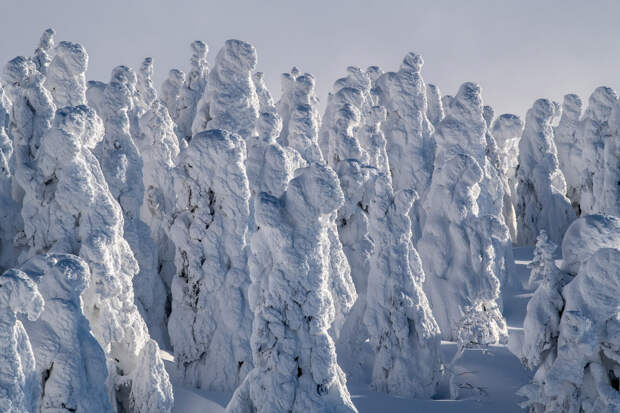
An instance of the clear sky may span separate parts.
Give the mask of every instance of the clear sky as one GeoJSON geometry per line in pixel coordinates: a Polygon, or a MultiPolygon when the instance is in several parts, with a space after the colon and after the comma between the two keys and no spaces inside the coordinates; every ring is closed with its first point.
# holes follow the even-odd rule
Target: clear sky
{"type": "Polygon", "coordinates": [[[31,55],[43,30],[50,26],[57,30],[57,40],[67,40],[83,43],[90,56],[88,79],[108,80],[111,69],[121,63],[136,68],[144,57],[151,56],[155,62],[155,82],[159,86],[170,68],[188,69],[190,53],[189,43],[199,38],[210,46],[210,62],[226,39],[237,38],[254,44],[258,51],[258,69],[264,72],[268,86],[277,98],[280,92],[279,75],[294,65],[316,77],[319,98],[324,102],[333,83],[349,65],[364,67],[372,64],[381,66],[385,70],[397,70],[403,56],[410,50],[422,54],[425,60],[423,76],[428,83],[436,83],[444,94],[454,94],[463,81],[475,81],[482,85],[485,103],[494,106],[496,114],[510,112],[522,115],[536,98],[543,97],[560,100],[565,93],[578,93],[585,101],[595,86],[608,85],[620,91],[620,1],[528,0],[438,0],[420,1],[318,0],[305,2],[292,0],[222,0],[218,1],[196,0],[54,0],[0,0],[0,59],[3,63],[17,55],[31,55]]]}

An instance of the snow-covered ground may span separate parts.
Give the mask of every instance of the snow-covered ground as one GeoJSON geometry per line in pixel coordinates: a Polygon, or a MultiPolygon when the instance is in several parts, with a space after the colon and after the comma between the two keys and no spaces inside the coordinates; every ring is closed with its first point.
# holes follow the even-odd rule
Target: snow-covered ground
{"type": "MultiPolygon", "coordinates": [[[[414,400],[394,397],[387,394],[370,391],[367,385],[361,384],[349,383],[348,387],[355,405],[360,413],[380,412],[391,413],[419,411],[419,412],[464,413],[472,412],[481,413],[510,413],[523,411],[518,404],[522,399],[516,395],[517,390],[531,380],[532,375],[509,350],[507,345],[492,345],[485,351],[474,349],[466,350],[464,355],[456,364],[456,383],[459,388],[460,395],[458,400],[450,400],[446,378],[442,383],[437,396],[432,400],[414,400]]],[[[509,281],[503,291],[503,313],[507,322],[510,336],[521,335],[528,301],[532,295],[532,291],[525,290],[522,286],[527,280],[530,272],[526,265],[532,260],[533,247],[518,247],[513,249],[515,260],[514,272],[508,276],[509,281]]],[[[175,397],[174,413],[214,413],[223,412],[233,393],[223,392],[211,392],[185,387],[172,377],[175,397]]],[[[451,360],[456,350],[456,343],[443,341],[441,345],[442,356],[445,363],[451,360]]],[[[172,376],[173,356],[163,352],[162,356],[172,376]]]]}

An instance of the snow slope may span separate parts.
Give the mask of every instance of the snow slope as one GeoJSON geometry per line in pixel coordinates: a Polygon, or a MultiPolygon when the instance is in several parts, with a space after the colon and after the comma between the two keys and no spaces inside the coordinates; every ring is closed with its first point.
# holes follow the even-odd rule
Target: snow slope
{"type": "MultiPolygon", "coordinates": [[[[531,380],[531,374],[509,350],[507,345],[494,345],[489,347],[486,353],[480,350],[467,350],[455,367],[457,375],[456,381],[460,394],[459,400],[450,400],[446,379],[442,382],[437,397],[432,400],[414,400],[396,397],[383,393],[370,391],[367,385],[348,384],[349,391],[358,413],[384,412],[397,413],[423,412],[428,413],[438,412],[445,413],[511,413],[524,412],[517,404],[523,400],[516,395],[517,390],[531,380]]],[[[232,393],[210,392],[185,387],[178,383],[173,383],[175,395],[174,413],[223,413],[232,393]]],[[[508,286],[503,292],[503,314],[506,319],[512,342],[521,335],[527,303],[532,293],[521,288],[508,286]]],[[[530,275],[527,265],[532,259],[533,247],[514,248],[515,264],[511,277],[515,279],[514,285],[524,285],[530,275]]],[[[443,361],[449,361],[456,351],[456,343],[443,341],[441,345],[443,361]]],[[[162,356],[168,368],[173,368],[172,356],[164,352],[162,356]]]]}

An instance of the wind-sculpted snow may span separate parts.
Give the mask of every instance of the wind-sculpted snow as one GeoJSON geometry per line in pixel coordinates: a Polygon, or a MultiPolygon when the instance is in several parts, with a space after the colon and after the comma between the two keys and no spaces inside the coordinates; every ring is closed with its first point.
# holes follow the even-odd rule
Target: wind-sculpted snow
{"type": "Polygon", "coordinates": [[[387,151],[394,190],[413,190],[419,194],[419,201],[415,202],[410,212],[414,243],[419,240],[425,220],[422,206],[430,186],[435,154],[435,141],[433,137],[433,127],[426,114],[427,110],[426,86],[420,72],[423,65],[423,60],[421,56],[414,53],[410,53],[405,56],[398,72],[388,72],[384,74],[376,81],[376,85],[373,89],[379,98],[378,103],[387,109],[387,118],[381,125],[387,141],[387,151]]]}
{"type": "MultiPolygon", "coordinates": [[[[598,87],[589,98],[588,106],[581,121],[580,138],[582,149],[582,158],[579,164],[583,165],[580,169],[581,182],[579,206],[582,213],[587,214],[602,213],[603,209],[600,201],[604,191],[605,169],[604,155],[606,143],[618,145],[614,142],[618,139],[611,130],[611,122],[612,114],[619,103],[617,93],[609,87],[598,87]]],[[[619,191],[616,184],[615,190],[619,191]]]]}
{"type": "Polygon", "coordinates": [[[613,248],[620,249],[620,218],[612,216],[598,215],[587,215],[579,218],[570,225],[565,234],[561,244],[563,260],[562,269],[573,275],[577,274],[581,265],[587,261],[592,254],[601,248],[613,248]]]}
{"type": "Polygon", "coordinates": [[[523,129],[523,123],[518,116],[510,114],[502,114],[493,122],[492,131],[495,141],[497,145],[500,177],[504,191],[503,204],[503,208],[504,220],[509,230],[511,239],[515,243],[517,239],[517,225],[514,205],[516,198],[516,188],[518,159],[519,143],[523,129]]]}
{"type": "Polygon", "coordinates": [[[334,319],[333,297],[329,288],[329,258],[323,254],[324,245],[328,242],[328,230],[324,220],[341,206],[344,198],[336,174],[329,168],[316,163],[299,170],[282,196],[278,198],[263,192],[257,196],[255,206],[255,220],[260,229],[253,234],[252,245],[254,253],[259,247],[264,258],[262,276],[253,279],[251,299],[255,315],[252,336],[252,344],[255,366],[235,393],[227,408],[228,412],[263,412],[286,411],[323,412],[356,412],[346,388],[346,377],[337,364],[335,347],[328,331],[334,319]]]}
{"type": "Polygon", "coordinates": [[[483,173],[475,159],[465,154],[457,154],[445,160],[443,167],[434,169],[432,185],[425,205],[428,216],[422,237],[418,244],[426,278],[424,288],[432,305],[433,313],[440,327],[444,340],[455,340],[464,320],[483,319],[482,325],[474,332],[485,339],[484,344],[503,341],[507,334],[506,325],[498,306],[500,282],[494,272],[496,255],[493,244],[492,235],[502,226],[495,216],[479,216],[479,209],[476,201],[483,173]]]}
{"type": "Polygon", "coordinates": [[[74,106],[86,104],[86,84],[85,75],[88,64],[88,55],[85,50],[80,44],[62,41],[54,49],[55,54],[47,69],[46,75],[45,86],[52,94],[56,107],[74,106]]]}
{"type": "Polygon", "coordinates": [[[147,328],[134,303],[132,279],[139,269],[128,244],[123,237],[123,218],[121,209],[111,194],[99,164],[92,151],[104,136],[103,123],[91,108],[84,106],[64,107],[57,111],[53,126],[45,135],[37,157],[36,173],[25,195],[22,213],[25,224],[25,231],[30,249],[26,256],[33,256],[44,252],[57,253],[69,253],[78,255],[90,266],[91,282],[83,292],[84,312],[89,320],[93,334],[105,352],[109,374],[107,384],[112,406],[118,404],[131,411],[141,412],[154,411],[170,411],[172,404],[172,389],[162,362],[158,356],[152,357],[145,351],[151,344],[147,328]]]}
{"type": "Polygon", "coordinates": [[[426,84],[426,93],[428,109],[427,110],[427,116],[432,125],[436,128],[439,123],[445,116],[444,110],[442,104],[441,93],[439,89],[436,85],[430,84],[426,84]]]}
{"type": "Polygon", "coordinates": [[[259,101],[252,78],[252,74],[257,62],[256,50],[252,45],[238,40],[227,40],[222,48],[217,54],[214,65],[209,73],[206,94],[200,104],[205,105],[204,99],[208,101],[208,113],[201,109],[192,128],[193,134],[209,129],[219,129],[228,131],[237,135],[245,140],[256,135],[256,123],[259,113],[259,101]]]}
{"type": "Polygon", "coordinates": [[[40,388],[35,368],[35,361],[28,335],[17,315],[23,314],[30,320],[36,320],[41,314],[44,308],[44,301],[35,283],[22,271],[11,269],[0,275],[0,411],[14,413],[29,413],[37,411],[40,388]]]}
{"type": "Polygon", "coordinates": [[[319,147],[318,136],[320,117],[317,109],[318,99],[315,94],[315,81],[312,75],[306,73],[301,75],[297,69],[293,68],[290,73],[284,73],[281,78],[282,84],[282,90],[281,97],[276,106],[283,123],[282,129],[278,141],[281,145],[291,147],[300,153],[303,159],[309,162],[323,162],[323,156],[319,147]]]}
{"type": "MultiPolygon", "coordinates": [[[[491,237],[494,252],[493,271],[496,277],[504,283],[507,279],[506,275],[512,266],[513,261],[509,230],[504,221],[504,209],[503,205],[504,191],[499,162],[499,155],[493,136],[487,131],[487,124],[493,118],[493,110],[489,107],[484,107],[482,103],[481,90],[477,84],[466,82],[460,87],[456,96],[451,100],[447,114],[437,127],[435,135],[436,143],[435,168],[434,174],[439,172],[454,154],[466,154],[474,158],[482,172],[482,179],[477,187],[477,193],[475,197],[478,210],[475,214],[481,217],[487,216],[481,223],[480,230],[487,234],[491,237]]],[[[427,212],[442,204],[435,204],[427,203],[424,207],[427,212]]],[[[420,250],[424,262],[424,253],[420,250]]]]}
{"type": "Polygon", "coordinates": [[[33,59],[35,63],[37,70],[41,73],[45,75],[48,67],[51,62],[50,52],[53,48],[55,43],[54,40],[55,32],[52,28],[47,28],[43,33],[40,39],[39,45],[35,51],[33,59]]]}
{"type": "Polygon", "coordinates": [[[599,180],[602,180],[601,193],[597,198],[595,206],[599,213],[608,214],[620,217],[620,100],[613,109],[609,123],[610,127],[610,135],[606,136],[604,140],[604,146],[602,160],[600,160],[602,166],[600,173],[599,180]]]}
{"type": "Polygon", "coordinates": [[[158,274],[157,249],[148,226],[140,217],[141,208],[144,201],[145,191],[143,176],[143,168],[145,157],[141,155],[135,140],[132,135],[132,126],[135,132],[138,123],[137,76],[129,67],[119,66],[112,71],[110,83],[89,82],[88,97],[89,103],[103,120],[105,132],[103,139],[97,146],[94,152],[100,164],[110,191],[121,207],[123,213],[124,237],[130,245],[139,266],[139,272],[133,280],[135,294],[142,314],[156,339],[165,344],[165,334],[162,330],[164,323],[164,307],[162,301],[166,295],[164,285],[158,274]]]}
{"type": "Polygon", "coordinates": [[[105,352],[90,332],[90,325],[83,312],[80,295],[90,282],[90,272],[87,264],[81,258],[67,254],[50,254],[37,256],[24,264],[23,269],[38,285],[39,290],[45,300],[45,309],[36,321],[24,321],[36,359],[36,375],[41,384],[41,398],[38,411],[48,413],[63,411],[102,413],[113,411],[106,389],[106,380],[108,376],[105,352]]]}
{"type": "Polygon", "coordinates": [[[169,318],[168,327],[179,374],[183,381],[194,386],[219,391],[232,391],[252,368],[251,352],[249,344],[252,316],[247,299],[247,289],[250,281],[248,276],[246,238],[249,221],[249,186],[244,165],[246,148],[243,138],[222,130],[209,130],[193,136],[189,146],[180,157],[175,176],[175,189],[177,200],[170,236],[176,246],[176,261],[177,273],[172,284],[172,311],[169,318]]]}
{"type": "Polygon", "coordinates": [[[566,184],[562,173],[559,168],[556,148],[553,139],[553,130],[551,124],[551,120],[554,113],[554,107],[550,101],[545,99],[538,99],[527,113],[524,132],[519,145],[519,161],[516,211],[518,227],[517,243],[521,245],[533,244],[540,230],[544,230],[552,242],[559,243],[568,226],[575,218],[575,214],[566,195],[566,184]]]}
{"type": "Polygon", "coordinates": [[[528,406],[534,412],[578,411],[586,413],[603,412],[616,412],[620,407],[620,395],[617,388],[618,376],[620,369],[620,321],[618,309],[618,292],[620,288],[620,249],[612,248],[601,248],[583,262],[576,277],[562,290],[565,303],[559,324],[559,333],[557,339],[557,355],[554,360],[536,373],[533,383],[522,388],[518,393],[528,399],[521,405],[528,406]]]}
{"type": "Polygon", "coordinates": [[[439,348],[441,334],[423,289],[425,276],[420,258],[411,241],[411,227],[408,213],[416,195],[410,191],[393,192],[389,177],[381,173],[375,180],[371,200],[368,207],[370,231],[374,241],[374,249],[370,262],[367,293],[367,306],[364,318],[370,337],[370,342],[375,352],[371,386],[376,390],[410,398],[430,398],[435,392],[441,375],[439,348]]]}
{"type": "Polygon", "coordinates": [[[567,187],[567,196],[576,207],[580,201],[581,175],[583,171],[583,161],[582,163],[583,146],[579,140],[580,119],[582,112],[582,101],[576,94],[566,94],[564,98],[562,106],[562,115],[558,125],[554,129],[554,137],[557,150],[559,165],[565,178],[567,187]]]}
{"type": "Polygon", "coordinates": [[[205,127],[195,129],[194,124],[204,122],[208,119],[208,103],[203,102],[208,76],[208,66],[206,58],[208,47],[204,42],[198,40],[191,43],[192,54],[190,72],[186,75],[181,70],[175,69],[170,70],[168,78],[164,82],[161,89],[162,99],[176,125],[176,132],[182,147],[191,140],[192,134],[206,129],[205,127]]]}

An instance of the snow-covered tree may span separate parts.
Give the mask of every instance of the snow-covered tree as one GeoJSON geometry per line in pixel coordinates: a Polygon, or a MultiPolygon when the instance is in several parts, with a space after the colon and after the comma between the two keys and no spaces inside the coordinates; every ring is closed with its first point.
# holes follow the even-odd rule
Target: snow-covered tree
{"type": "Polygon", "coordinates": [[[61,41],[54,49],[55,54],[51,62],[47,68],[46,76],[44,85],[50,92],[57,108],[86,104],[86,81],[85,75],[88,64],[88,55],[83,47],[79,44],[65,41],[61,41]]]}
{"type": "Polygon", "coordinates": [[[376,176],[371,200],[368,207],[370,232],[374,242],[374,250],[371,258],[368,278],[367,299],[364,321],[368,330],[371,344],[375,352],[371,386],[376,390],[410,398],[429,398],[435,393],[441,375],[439,348],[441,335],[423,288],[425,276],[420,258],[412,243],[409,213],[415,194],[410,191],[393,192],[390,179],[384,173],[376,176]]]}
{"type": "Polygon", "coordinates": [[[610,122],[611,134],[605,138],[604,142],[603,159],[602,158],[603,166],[601,171],[602,175],[602,187],[601,194],[597,199],[596,208],[600,213],[613,215],[620,217],[620,119],[620,101],[614,108],[610,122]]]}
{"type": "Polygon", "coordinates": [[[165,344],[165,334],[162,330],[164,322],[165,285],[159,276],[157,258],[157,248],[153,240],[149,226],[141,219],[140,213],[145,195],[143,172],[144,160],[132,135],[132,129],[136,132],[138,122],[137,91],[137,76],[133,70],[125,66],[120,66],[113,69],[110,82],[106,84],[99,82],[89,82],[87,94],[89,104],[94,108],[103,121],[105,132],[103,139],[97,146],[94,152],[98,159],[111,193],[119,203],[123,213],[124,237],[128,242],[139,265],[139,272],[133,280],[135,295],[141,312],[151,330],[153,337],[165,344]]]}
{"type": "Polygon", "coordinates": [[[38,255],[24,264],[23,269],[36,283],[45,301],[45,309],[37,321],[24,321],[24,325],[28,333],[36,361],[36,372],[41,385],[41,398],[38,411],[48,413],[63,411],[103,413],[113,411],[106,389],[107,372],[105,352],[90,332],[90,325],[83,312],[80,295],[90,282],[90,271],[87,264],[81,258],[68,254],[38,255]]]}
{"type": "Polygon", "coordinates": [[[192,127],[193,134],[209,129],[220,129],[236,134],[245,140],[256,135],[256,123],[259,113],[259,101],[252,77],[252,73],[258,60],[254,46],[239,40],[227,40],[216,56],[214,65],[209,74],[205,95],[201,100],[200,106],[204,107],[208,103],[208,109],[201,109],[198,113],[192,127]]]}
{"type": "Polygon", "coordinates": [[[532,261],[528,264],[528,268],[530,268],[530,275],[527,282],[527,287],[534,290],[540,282],[550,277],[550,272],[554,271],[555,265],[553,254],[557,248],[557,245],[552,242],[550,242],[544,230],[542,230],[537,238],[536,245],[532,261]]]}
{"type": "Polygon", "coordinates": [[[603,212],[599,206],[599,199],[603,193],[603,189],[605,177],[605,169],[604,155],[606,143],[614,144],[617,137],[613,135],[610,126],[610,121],[615,108],[618,104],[618,97],[615,91],[608,87],[598,87],[591,95],[581,123],[580,136],[580,142],[582,146],[581,166],[580,170],[581,182],[579,206],[582,214],[591,214],[603,212]]]}
{"type": "Polygon", "coordinates": [[[328,238],[326,220],[343,202],[343,195],[336,175],[330,168],[313,162],[307,167],[297,171],[297,176],[291,180],[285,193],[279,199],[263,192],[255,200],[255,220],[260,229],[253,234],[252,245],[260,249],[264,256],[262,276],[254,279],[252,289],[258,293],[251,295],[255,317],[253,327],[252,344],[255,366],[235,393],[227,408],[228,412],[270,412],[274,411],[335,412],[356,412],[346,387],[346,377],[337,364],[335,347],[328,331],[334,319],[333,298],[329,286],[329,258],[323,250],[328,238]]]}
{"type": "Polygon", "coordinates": [[[494,230],[502,225],[493,215],[479,216],[479,208],[476,200],[480,190],[479,187],[483,173],[475,159],[465,154],[456,154],[446,160],[441,168],[435,169],[431,186],[425,205],[427,216],[427,222],[418,245],[426,277],[424,288],[431,303],[434,315],[440,327],[444,340],[455,340],[464,316],[471,318],[476,317],[486,320],[482,325],[486,331],[477,334],[487,336],[495,342],[502,341],[508,336],[506,326],[498,306],[500,282],[495,273],[496,266],[495,262],[496,256],[492,238],[494,230]],[[475,313],[465,314],[466,307],[475,313]]]}
{"type": "Polygon", "coordinates": [[[30,320],[37,320],[44,308],[44,301],[35,284],[23,271],[12,269],[0,275],[0,411],[15,413],[30,413],[37,410],[40,393],[39,381],[36,372],[35,361],[28,335],[17,315],[22,313],[30,320]]]}
{"type": "Polygon", "coordinates": [[[427,116],[432,125],[436,128],[439,123],[445,116],[444,110],[442,104],[441,94],[440,90],[436,85],[432,84],[426,84],[426,94],[428,107],[427,110],[427,116]]]}
{"type": "Polygon", "coordinates": [[[427,116],[427,108],[426,86],[421,76],[421,69],[423,65],[423,60],[421,56],[414,53],[408,53],[405,57],[398,72],[386,72],[377,81],[373,91],[379,96],[378,103],[387,109],[387,118],[381,125],[387,141],[387,150],[394,190],[413,190],[419,194],[419,201],[415,202],[410,212],[414,243],[419,240],[424,223],[424,211],[422,206],[429,188],[433,169],[435,146],[435,142],[433,138],[433,127],[427,116]]]}
{"type": "Polygon", "coordinates": [[[566,184],[558,163],[557,152],[553,138],[553,130],[551,122],[555,110],[552,103],[545,99],[538,99],[527,113],[524,131],[519,144],[519,158],[516,212],[518,227],[517,243],[521,245],[534,244],[539,231],[544,230],[552,242],[559,243],[568,226],[575,218],[575,214],[566,195],[566,184]]]}
{"type": "Polygon", "coordinates": [[[170,236],[176,246],[176,263],[177,273],[172,283],[172,311],[169,318],[168,327],[178,370],[186,383],[202,388],[220,391],[231,391],[238,385],[252,367],[252,357],[249,343],[252,317],[247,299],[248,279],[246,237],[248,231],[250,191],[245,169],[246,146],[243,138],[223,130],[209,130],[193,136],[189,146],[180,157],[175,176],[175,189],[177,200],[170,236]]]}
{"type": "Polygon", "coordinates": [[[557,338],[557,355],[551,364],[536,373],[533,383],[522,388],[519,394],[529,399],[522,405],[537,413],[562,411],[591,413],[596,412],[614,412],[620,410],[620,394],[617,389],[618,377],[620,377],[620,323],[617,294],[620,289],[620,248],[600,248],[581,265],[578,275],[562,290],[565,303],[559,324],[559,334],[557,338]]]}
{"type": "Polygon", "coordinates": [[[578,95],[572,94],[566,94],[564,98],[562,106],[562,115],[558,124],[554,129],[554,138],[557,149],[559,165],[565,178],[567,187],[567,196],[571,201],[577,213],[580,199],[581,175],[583,166],[582,155],[583,146],[579,140],[578,134],[580,126],[580,120],[582,112],[582,102],[578,95]]]}
{"type": "Polygon", "coordinates": [[[297,68],[293,68],[290,73],[283,73],[282,78],[282,90],[280,99],[277,104],[277,110],[282,120],[283,126],[278,141],[282,146],[291,147],[300,153],[303,159],[309,162],[324,162],[323,156],[319,147],[318,136],[320,117],[317,109],[318,101],[315,92],[315,79],[308,73],[300,74],[297,68]]]}
{"type": "Polygon", "coordinates": [[[54,40],[55,32],[52,28],[47,28],[43,33],[40,39],[39,45],[35,51],[33,59],[35,63],[37,70],[41,73],[45,75],[48,67],[51,62],[50,52],[54,46],[54,40]]]}
{"type": "Polygon", "coordinates": [[[492,133],[496,143],[498,152],[500,177],[504,191],[503,208],[504,221],[509,230],[512,242],[516,242],[517,236],[517,225],[514,207],[516,195],[516,189],[519,143],[523,129],[523,123],[518,116],[510,114],[502,114],[493,122],[492,133]]]}
{"type": "Polygon", "coordinates": [[[105,352],[109,374],[107,384],[111,403],[136,412],[159,411],[170,411],[172,404],[172,389],[162,362],[158,355],[145,350],[152,346],[147,328],[135,305],[132,279],[139,269],[128,244],[123,237],[123,220],[122,211],[110,192],[99,163],[92,152],[104,134],[103,123],[91,108],[84,106],[64,107],[57,111],[52,128],[45,134],[36,159],[36,169],[25,195],[22,213],[25,224],[25,232],[30,248],[25,258],[43,253],[68,253],[80,256],[90,267],[92,281],[83,293],[84,312],[89,320],[93,334],[105,352]]]}

